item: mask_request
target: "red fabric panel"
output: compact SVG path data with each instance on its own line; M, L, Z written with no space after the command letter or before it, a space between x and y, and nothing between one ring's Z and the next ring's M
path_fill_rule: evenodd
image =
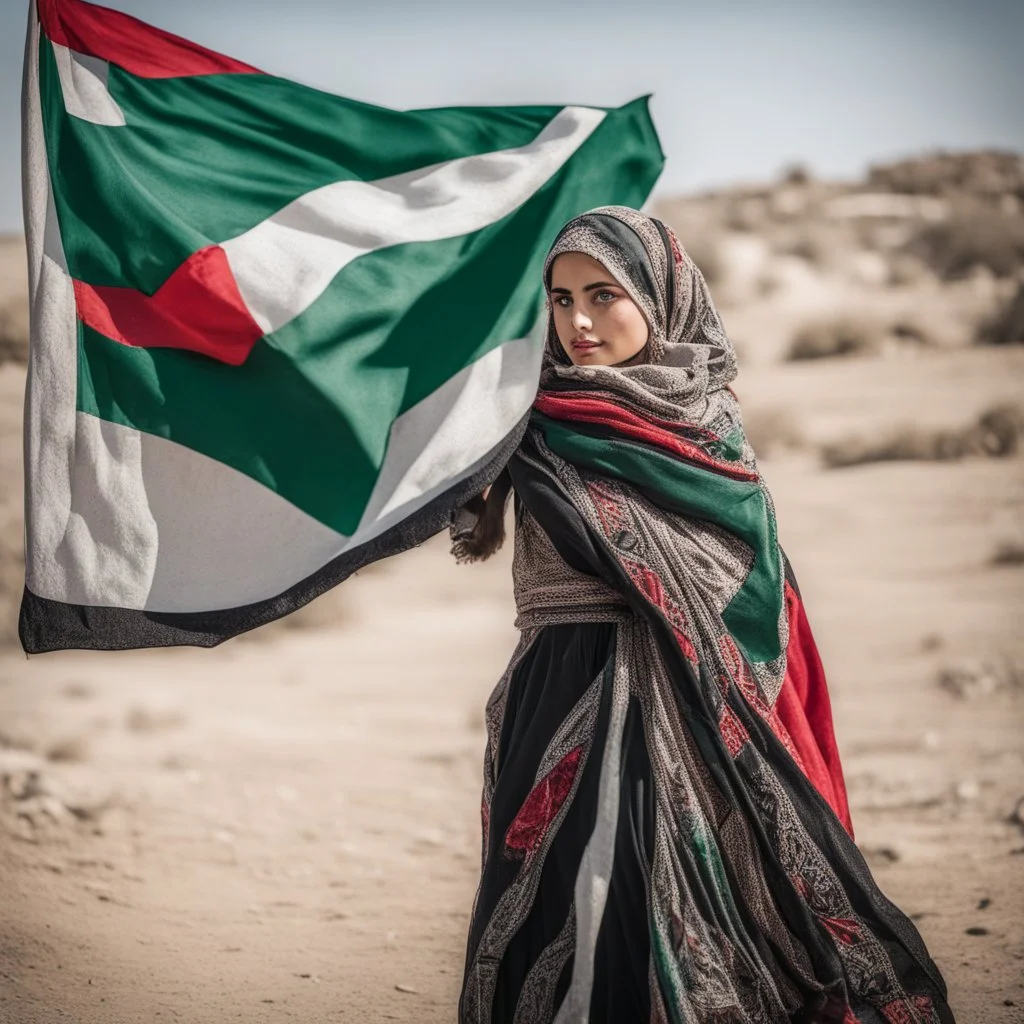
M201 353L231 365L242 364L263 332L253 319L243 301L223 250L218 246L208 246L189 257L151 297L128 287L94 286L75 280L74 287L79 318L90 327L109 338L131 346L179 348Z
M225 73L262 73L253 67L146 24L126 14L77 0L38 0L38 15L44 33L53 42L78 52L108 61L139 77L158 78Z
M852 837L853 831L844 779L833 727L831 708L823 666L814 641L801 599L787 581L785 588L790 633L787 651L787 670L774 710L789 736L808 778L829 804Z
M610 402L588 397L565 397L548 393L540 393L534 403L538 411L554 419L601 424L610 427L625 437L651 444L725 476L749 482L757 482L758 476L742 467L713 458L698 446L652 424L649 420Z
M508 849L531 855L540 847L548 830L571 791L583 752L583 746L577 746L568 752L534 787L506 832L505 842Z

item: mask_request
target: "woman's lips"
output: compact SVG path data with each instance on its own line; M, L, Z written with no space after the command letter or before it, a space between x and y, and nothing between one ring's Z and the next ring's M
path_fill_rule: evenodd
M573 349L580 352L585 352L595 350L600 344L600 342L587 339L578 338L572 340L571 344Z

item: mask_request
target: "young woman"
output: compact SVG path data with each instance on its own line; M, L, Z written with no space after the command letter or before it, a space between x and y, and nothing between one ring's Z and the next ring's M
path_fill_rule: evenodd
M513 574L521 641L488 703L483 805L483 865L470 930L460 1012L462 1024L833 1021L837 1024L911 1024L952 1021L942 979L913 925L880 893L854 843L823 676L791 570L777 543L772 501L758 473L729 384L736 374L735 356L700 273L665 225L634 210L609 206L566 224L547 258L544 276L551 310L541 387L525 437L503 476L453 524L454 553L463 560L485 557L501 544L504 501L514 487L516 522Z

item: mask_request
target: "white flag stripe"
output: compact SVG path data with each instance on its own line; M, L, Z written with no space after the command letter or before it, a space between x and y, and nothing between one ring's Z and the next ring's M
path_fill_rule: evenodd
M351 539L333 530L244 473L175 442L80 412L74 415L75 456L70 491L57 520L50 516L54 529L36 530L47 543L37 544L29 568L29 587L39 597L88 606L113 606L159 612L188 612L226 609L277 596L309 576L333 558L375 538L481 467L528 409L534 396L540 349L536 335L509 341L482 357L396 420L381 473L361 524ZM480 393L492 395L483 417Z
M126 120L123 111L110 94L108 86L109 63L97 58L79 53L57 43L51 43L55 58L66 110L70 115L99 125L110 126L125 126Z
M80 412L76 416L76 455L70 515L56 551L39 552L27 585L37 596L84 606L111 606L160 612L194 612L235 607L278 595L342 552L347 539L248 476L216 460L166 439Z
M281 327L310 307L347 263L366 253L403 243L432 241L473 233L511 213L538 191L571 157L604 119L605 111L583 107L565 107L527 146L453 160L373 182L343 181L318 188L293 201L277 213L237 237L222 243L242 296L256 322L268 333Z
M75 425L77 320L73 285L67 273L59 232L47 230L53 225L53 202L42 121L39 73L40 35L36 3L32 0L29 11L25 58L22 141L25 222L28 260L31 338L25 401L25 472L26 578L29 588L59 593L76 568L67 564L64 540L71 518L71 470L75 463Z
M344 549L347 539L251 477L212 458L161 437L143 433L142 442L143 459L139 481L157 528L158 546L152 581L143 607L152 612L189 612L230 608L273 597L320 569Z
M385 458L359 527L349 543L349 549L370 540L410 514L483 463L531 407L535 394L544 337L539 328L529 335L493 349L396 419L391 428Z

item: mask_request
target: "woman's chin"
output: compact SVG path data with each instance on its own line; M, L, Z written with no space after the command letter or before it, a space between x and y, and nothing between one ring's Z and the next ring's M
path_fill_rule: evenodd
M573 363L577 365L602 365L608 362L607 352L600 346L589 349L574 349L568 354Z

